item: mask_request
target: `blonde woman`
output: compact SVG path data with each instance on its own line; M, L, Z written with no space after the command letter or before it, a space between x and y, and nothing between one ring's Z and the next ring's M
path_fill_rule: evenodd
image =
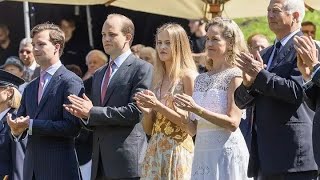
M171 180L182 179L180 180L190 179L194 147L192 137L195 133L196 129L196 124L188 120L188 112L181 110L173 105L173 95L179 93L192 94L194 85L194 81L197 75L196 67L192 58L189 41L185 31L179 24L165 24L158 29L156 36L156 46L157 56L154 67L155 71L153 81L153 91L146 90L136 94L135 98L139 107L143 111L144 117L142 123L145 132L151 136L145 157L142 169L142 174L141 179L162 179Z
M242 111L235 105L234 98L234 91L242 82L241 71L233 66L236 54L247 51L243 35L236 23L231 20L217 17L207 24L207 34L206 47L208 54L208 63L209 71L198 76L195 83L193 98L187 95L175 95L175 104L182 109L192 112L191 119L197 121L197 136L195 146L195 152L192 170L192 179L211 180L243 180L247 179L247 172L249 156L248 150L244 139L239 128Z
M24 158L19 159L19 154L16 154L16 149L19 144L12 141L10 135L11 137L11 132L7 120L7 113L10 113L10 116L14 116L12 114L20 105L21 95L17 88L20 85L24 83L24 80L10 73L0 69L0 180L7 179L21 179L22 171L23 161L20 161Z

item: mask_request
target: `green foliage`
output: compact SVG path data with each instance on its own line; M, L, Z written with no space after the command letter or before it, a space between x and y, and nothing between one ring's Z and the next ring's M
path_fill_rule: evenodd
M246 39L252 34L257 33L261 33L267 36L270 42L274 42L273 41L275 38L274 34L270 30L268 26L267 18L265 17L259 17L255 18L244 18L234 19L235 21L240 27L243 32ZM305 16L304 21L310 21L316 24L317 28L317 32L316 37L317 40L320 40L320 11L315 11L313 12L307 11Z

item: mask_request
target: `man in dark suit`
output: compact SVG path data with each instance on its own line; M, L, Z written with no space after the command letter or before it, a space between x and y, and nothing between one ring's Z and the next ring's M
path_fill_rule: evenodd
M276 37L275 45L267 48L261 52L262 58L256 53L257 60L250 55L242 52L236 62L237 66L244 71L243 82L235 91L235 101L238 107L242 109L250 106L255 105L254 120L252 130L252 143L251 147L248 174L251 178L253 176L263 180L306 180L315 179L317 175L317 166L314 160L312 145L312 124L313 112L303 101L303 92L301 75L296 65L297 59L296 52L294 49L293 36L301 36L300 27L304 14L304 5L303 1L288 0L271 0L268 9L268 20L270 29L275 33Z
M92 90L92 101L84 95L82 99L76 96L70 96L71 105L64 105L70 112L78 117L83 118L84 124L93 129L93 146L92 169L91 179L139 179L139 175L140 169L138 165L140 156L143 151L144 143L146 143L146 135L136 125L140 120L141 113L137 107L133 98L134 94L144 89L148 89L151 85L153 68L152 70L152 65L135 57L130 50L130 46L132 42L134 33L134 26L131 20L122 15L116 14L112 14L107 17L102 29L102 40L105 52L110 56L110 60L108 64L97 70L93 77Z
M304 86L305 96L305 100L311 109L315 111L315 115L313 121L313 147L316 164L320 167L320 110L319 105L320 107L320 63L319 48L313 40L311 35L308 37L304 36L302 37L294 37L295 44L295 48L298 54L298 60L297 65L300 71L305 82Z
M67 98L70 94L74 94L78 95L83 93L83 84L81 79L62 65L59 58L62 53L64 45L64 34L59 27L53 24L44 23L46 24L40 24L34 27L31 32L34 56L41 69L40 77L30 82L24 91L20 107L17 114L17 118L13 120L8 117L8 121L14 136L19 136L22 132L27 131L28 137L24 165L24 171L23 180L30 180L34 179L39 180L45 179L48 180L80 180L79 176L78 163L75 151L74 138L79 134L80 126L79 119L72 115L64 109L62 105L69 102Z

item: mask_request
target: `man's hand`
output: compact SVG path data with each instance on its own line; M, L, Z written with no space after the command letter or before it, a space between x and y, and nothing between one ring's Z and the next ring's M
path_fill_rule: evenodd
M259 53L260 52L256 52L255 57L251 54L242 52L243 53L238 54L235 62L235 65L243 71L243 85L246 87L250 87L253 83L255 81L256 77L260 71L266 67L263 63L263 61Z
M303 61L303 64L306 64L312 72L314 66L319 63L318 59L319 53L316 47L315 43L311 37L301 36L302 37L296 36L294 38L294 48L296 49L297 53L302 61Z
M89 113L90 111L93 106L92 101L84 94L83 93L83 98L79 97L75 95L69 95L68 98L71 103L72 104L64 104L65 109L73 115L79 118L87 118L89 117Z
M10 128L12 133L14 136L18 136L24 132L29 126L30 121L30 117L29 116L23 117L24 116L17 117L17 118L13 120L12 118L12 114L8 113L7 116L7 122Z
M309 81L311 78L311 71L309 67L304 63L300 56L300 54L297 54L297 66L299 70L302 75L302 76L305 81Z

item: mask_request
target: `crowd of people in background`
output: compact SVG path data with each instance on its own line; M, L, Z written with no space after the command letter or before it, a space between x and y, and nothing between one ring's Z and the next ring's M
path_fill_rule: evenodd
M320 162L320 115L320 98L319 94L320 82L319 41L316 41L316 25L309 21L303 22L305 9L303 0L271 0L267 9L268 26L277 38L271 42L264 34L256 33L250 35L246 41L240 28L232 19L216 17L209 21L201 20L189 20L189 31L175 23L168 23L159 27L155 35L155 46L151 47L140 44L132 45L136 29L130 18L119 14L108 14L101 30L103 50L93 49L74 36L76 25L73 19L62 19L58 25L46 23L36 25L31 32L31 38L25 38L17 45L9 39L10 31L6 25L0 24L0 180L105 180L109 179L182 180L192 179L219 180L313 180L318 179Z

